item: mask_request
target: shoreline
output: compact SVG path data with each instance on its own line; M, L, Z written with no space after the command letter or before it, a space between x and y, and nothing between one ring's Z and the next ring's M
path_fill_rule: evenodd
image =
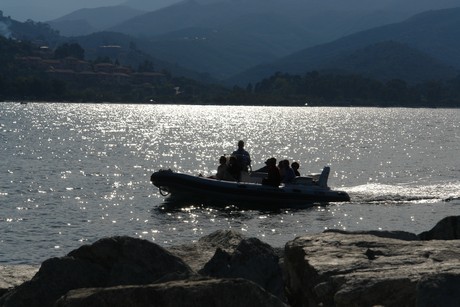
M359 105L333 104L335 103L320 105L285 104L231 104L225 103L221 104L215 103L201 103L169 102L158 103L144 102L114 102L106 101L102 102L92 101L43 101L27 100L23 100L7 101L0 101L0 103L12 103L21 104L25 106L30 103L57 104L90 104L113 105L147 105L170 106L204 106L227 107L287 107L310 108L373 108L392 109L390 108L399 109L450 109L455 110L460 109L460 106L456 107L448 106L405 105L381 105L377 104Z

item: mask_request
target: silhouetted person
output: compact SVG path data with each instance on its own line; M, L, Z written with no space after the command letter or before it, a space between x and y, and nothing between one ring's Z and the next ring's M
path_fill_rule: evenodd
M233 152L232 155L236 157L241 170L244 171L248 172L250 168L251 158L250 160L250 155L244 148L244 141L240 140L238 143L238 149Z
M227 171L230 175L233 181L238 181L240 180L240 176L241 170L238 162L236 157L232 156L229 159L227 170Z
M291 165L292 169L293 169L296 176L300 176L300 172L298 170L300 166L298 162L293 162Z
M282 160L278 162L278 166L277 167L279 171L281 178L284 178L285 174L285 168L283 164L283 161Z
M276 159L272 157L273 158L268 159L265 163L268 167L268 171L267 178L262 179L262 184L265 185L274 186L272 187L277 187L280 185L281 181L281 177L278 169L276 165Z
M283 183L288 183L292 182L295 178L296 176L294 171L290 166L289 160L283 160L282 162L281 160L282 167L284 171L284 176L281 177Z
M217 171L216 178L223 181L226 176L227 170L228 168L227 164L227 160L225 156L221 156L219 160L219 165L217 169Z

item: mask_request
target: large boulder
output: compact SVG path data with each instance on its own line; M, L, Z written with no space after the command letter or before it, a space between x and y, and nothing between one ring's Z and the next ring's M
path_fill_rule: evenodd
M218 230L210 234L200 238L196 243L186 244L168 247L168 251L169 251L180 258L185 262L193 269L198 272L205 266L205 264L211 260L218 249L231 253L237 248L240 243L245 237L239 232L232 230Z
M371 306L375 305L394 306L415 306L417 293L417 285L424 276L448 273L456 277L460 275L460 246L457 241L408 241L367 234L351 234L340 232L328 232L323 234L299 237L285 245L285 258L287 293L289 301L293 306Z
M120 285L138 285L187 278L195 273L180 259L161 247L149 241L127 237L113 237L100 240L91 245L85 245L71 252L67 256L60 258L52 258L43 262L38 272L30 281L26 282L10 291L0 298L0 306L23 306L36 307L52 306L56 300L70 290L79 288L98 287L106 287Z
M247 238L239 232L232 230L218 230L210 234L201 238L195 243L168 247L168 250L182 259L191 267L196 271L202 275L218 278L245 278L258 284L271 293L284 300L284 285L279 255L278 251L267 244L255 238Z
M460 275L447 273L443 274L429 275L423 277L417 285L416 307L433 307L437 306L444 307L456 307L460 306Z
M424 232L420 233L419 236L421 240L460 240L460 216L450 216L443 219L436 224L431 230Z
M244 278L252 281L263 287L264 289L283 300L285 300L283 279L282 272L279 262L279 258L272 247L256 238L243 239L232 254L218 248L213 258L198 272L203 275L218 278Z
M419 236L413 233L408 232L404 231L380 231L376 230L354 231L348 231L337 229L329 229L324 231L324 233L332 232L336 233L349 234L368 234L384 238L389 238L402 240L409 241L415 241L420 240Z
M222 279L218 280L198 280L176 281L153 285L135 286L126 286L98 289L97 288L87 289L72 290L58 301L56 307L123 307L127 306L146 307L154 306L159 307L174 307L178 306L187 307L203 306L226 307L242 306L263 307L286 307L286 305L257 285L247 280L241 279Z

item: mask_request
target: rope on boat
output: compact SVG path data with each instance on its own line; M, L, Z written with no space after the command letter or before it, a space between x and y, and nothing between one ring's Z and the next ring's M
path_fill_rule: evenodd
M159 191L162 196L168 196L170 193L167 189L163 187L159 187Z

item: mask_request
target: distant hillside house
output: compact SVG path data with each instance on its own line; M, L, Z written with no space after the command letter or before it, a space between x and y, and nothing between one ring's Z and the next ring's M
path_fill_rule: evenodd
M116 66L116 65L109 63L99 63L95 65L94 66L94 71L97 72L112 73L114 73Z
M50 59L37 56L18 57L17 59L27 66L42 70L51 76L60 80L76 82L92 82L96 83L100 81L109 82L116 84L152 84L164 82L166 79L164 74L157 72L133 72L132 67L117 65L110 63L99 63L94 65L89 62L72 57L67 57L63 59Z
M61 60L61 65L66 69L70 69L75 71L78 72L91 70L92 68L90 63L73 57L67 57Z

